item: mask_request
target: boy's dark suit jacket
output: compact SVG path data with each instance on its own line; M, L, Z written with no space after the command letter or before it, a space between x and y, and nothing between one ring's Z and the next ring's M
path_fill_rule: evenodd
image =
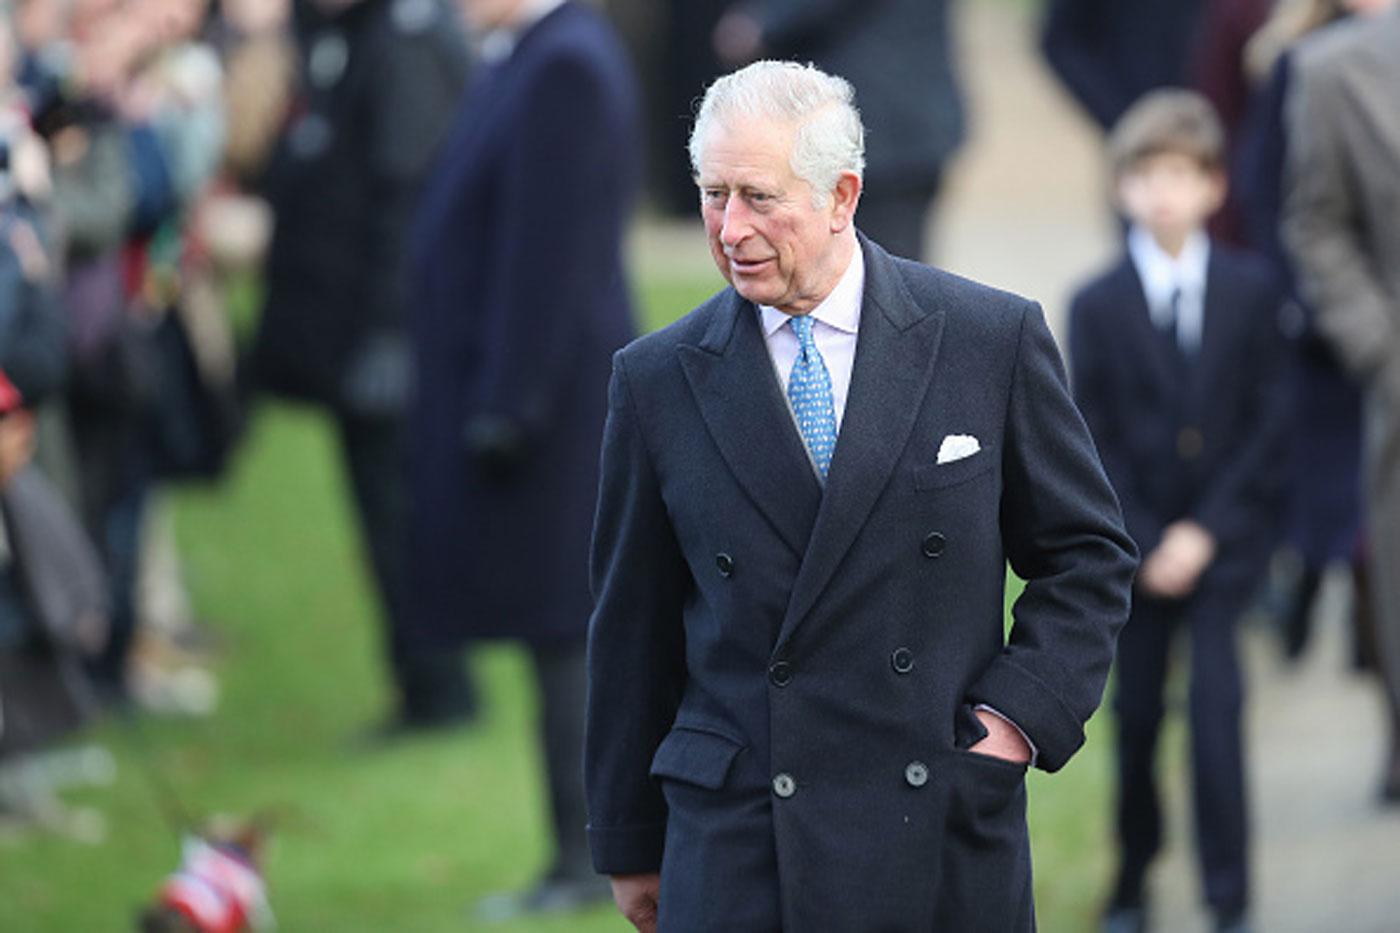
M1027 930L1033 923L1022 767L964 751L980 735L968 704L986 702L1019 724L1039 748L1041 768L1059 769L1083 741L1082 725L1099 703L1117 631L1126 618L1135 555L1084 424L1069 398L1058 353L1038 308L1029 302L890 255L862 238L868 272L849 399L825 490L819 485L783 397L752 305L728 288L677 323L630 345L615 358L592 567L597 604L590 631L589 733L586 766L595 865L604 874L662 871L662 930ZM1006 562L1026 580L1008 645L1003 639ZM980 452L939 465L940 442L958 433L977 437Z
M1281 296L1264 262L1211 242L1201 345L1188 364L1179 352L1174 338L1153 326L1139 275L1128 257L1082 289L1071 304L1070 355L1075 395L1121 503L1128 530L1144 557L1156 547L1167 524L1186 517L1197 521L1215 536L1219 551L1200 586L1253 584L1278 534L1282 490L1287 476L1288 397L1284 382L1288 348L1279 323Z

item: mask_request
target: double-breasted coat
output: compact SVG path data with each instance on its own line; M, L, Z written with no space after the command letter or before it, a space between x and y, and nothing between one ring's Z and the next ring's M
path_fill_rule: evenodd
M640 174L640 133L634 79L623 47L598 12L569 1L529 27L507 59L484 68L467 95L427 188L412 242L412 334L418 378L410 413L409 638L425 645L478 637L515 637L539 644L582 641L591 609L587 565L611 355L635 334L620 252ZM519 461L506 477L482 469L469 442L473 424L507 424L520 435Z
M867 274L850 392L828 479L818 481L784 400L752 304L727 289L674 325L631 344L614 359L594 549L586 774L595 866L606 874L660 871L662 930L1027 930L1034 924L1022 767L965 750L982 735L971 706L985 702L1015 721L1038 747L1038 766L1056 771L1083 742L1082 725L1099 703L1117 632L1126 617L1135 553L1084 424L1069 398L1058 353L1035 304L890 255L862 237ZM1006 638L1004 605L1007 562L1026 582ZM946 437L976 437L978 452L940 464Z

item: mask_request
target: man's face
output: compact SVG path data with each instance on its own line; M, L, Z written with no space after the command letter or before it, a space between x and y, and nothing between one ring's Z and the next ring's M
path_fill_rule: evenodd
M1207 170L1194 158L1183 153L1166 152L1144 157L1123 174L1118 183L1118 194L1123 211L1130 219L1150 232L1160 241L1177 242L1201 226L1223 203L1225 191L1224 179L1220 173Z
M697 184L700 190L702 214L712 253L720 272L745 299L801 315L815 308L837 284L849 259L840 234L849 227L860 183L854 174L844 176L836 194L814 207L812 187L793 172L790 162L795 127L769 121L743 120L714 126L702 149Z

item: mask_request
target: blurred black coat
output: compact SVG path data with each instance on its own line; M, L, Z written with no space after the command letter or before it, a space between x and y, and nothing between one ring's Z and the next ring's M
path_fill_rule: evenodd
M412 512L407 596L410 637L434 644L481 636L519 637L538 643L583 638L591 606L586 572L611 355L634 334L620 250L640 172L641 142L634 80L623 50L606 21L581 3L566 3L528 29L508 59L484 69L464 105L427 190L413 241L413 341L418 364L417 391L410 418ZM491 470L480 448L494 435L504 454Z
M1205 0L1052 0L1043 26L1042 46L1046 59L1068 91L1105 130L1110 128L1143 93L1161 87L1187 84Z
M921 184L937 181L941 166L964 139L965 115L952 57L948 0L776 0L763 0L758 7L767 55L812 63L851 82L867 135L866 185Z
M266 268L266 299L254 355L255 377L262 388L343 409L354 369L372 364L368 357L401 337L404 324L404 238L425 176L451 119L465 79L469 57L454 14L443 0L363 0L329 18L306 1L296 4L299 80L287 126L273 152L265 180L265 193L275 213L275 227Z

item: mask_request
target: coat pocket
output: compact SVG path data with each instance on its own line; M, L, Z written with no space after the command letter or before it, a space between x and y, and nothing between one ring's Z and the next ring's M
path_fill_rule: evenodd
M913 472L914 485L917 490L928 491L941 489L957 485L975 478L992 469L998 462L994 448L984 447L972 455L947 463L929 463L916 468Z
M949 768L950 788L941 875L934 928L996 933L1032 930L1030 851L1025 816L1024 766L968 751L952 751L945 759Z
M744 746L740 743L716 733L677 725L663 740L652 759L650 770L651 777L676 780L712 790L717 790L723 787L735 759Z

